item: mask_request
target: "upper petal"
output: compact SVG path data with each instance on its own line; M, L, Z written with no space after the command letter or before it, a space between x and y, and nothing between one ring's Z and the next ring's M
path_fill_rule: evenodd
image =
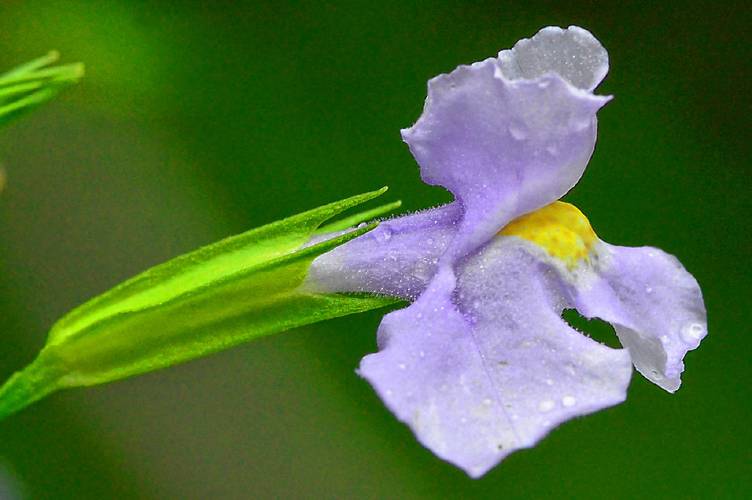
M572 27L566 30L547 28L496 58L491 58L437 77L429 81L424 111L417 123L401 133L419 164L424 182L447 187L463 205L465 213L457 238L450 249L450 260L475 250L513 218L557 200L577 183L592 153L596 138L596 112L609 98L593 95L590 91L607 69L606 51L593 36L581 28Z
M586 90L592 90L601 82L608 72L608 54L601 44L588 31L576 26L571 26L565 30L558 27L545 27L531 38L518 41L512 49L499 52L500 66L503 74L509 79L533 79L552 72L557 74L574 86Z
M440 294L426 292L409 308L391 313L385 317L379 331L380 352L363 358L359 371L374 387L387 406L414 431L419 440L442 458L462 467L470 476L480 476L513 451L533 445L553 428L564 421L623 401L632 371L627 351L608 348L574 331L559 316L567 303L557 273L541 262L531 243L515 238L498 238L462 266L453 302Z
M688 351L697 348L707 331L706 312L701 291L697 282L684 268L676 258L656 248L648 247L634 248L615 246L601 243L599 251L598 278L576 287L573 300L580 313L588 317L598 317L613 324L621 342L629 351L635 366L645 377L670 392L677 390L681 383L680 376L684 369L683 358Z

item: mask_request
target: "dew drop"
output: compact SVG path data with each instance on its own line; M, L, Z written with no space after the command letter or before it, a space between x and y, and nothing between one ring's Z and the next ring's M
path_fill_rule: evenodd
M406 365L404 363L400 363L398 366L400 370L404 370L406 369Z
M508 130L512 138L518 141L522 141L527 138L527 134L523 127L515 124L510 124Z
M545 379L545 383L550 386L551 386L555 383L554 382L552 379L548 378L549 379Z
M391 230L386 227L383 227L378 230L374 232L374 237L378 242L383 243L389 241L392 235Z
M422 358L426 357L425 356L425 352L421 350L419 353L419 357Z
M539 403L538 408L539 412L548 412L552 410L555 406L555 402L551 400L544 400Z
M487 406L491 406L492 404L492 400L487 398L482 401L483 405Z
M576 403L576 398L572 396L568 395L562 398L562 405L566 407L571 407L575 405Z
M572 125L575 131L580 132L585 130L590 127L591 123L592 123L590 117L587 118L575 119Z
M697 344L700 339L704 336L705 332L705 328L702 324L698 323L691 323L684 326L681 331L680 334L683 341L688 344L693 345Z
M552 145L549 145L545 148L547 153L552 156L557 156L559 152L559 151L558 147L554 144L550 144Z

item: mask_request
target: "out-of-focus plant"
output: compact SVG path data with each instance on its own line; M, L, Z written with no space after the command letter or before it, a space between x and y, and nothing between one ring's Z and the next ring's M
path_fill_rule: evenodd
M81 62L55 66L50 66L59 59L59 52L51 51L46 55L18 66L0 75L0 127L4 126L20 116L55 97L60 91L80 80L84 73L84 66ZM0 194L4 190L7 178L5 168L0 164Z
M51 51L46 55L16 67L0 76L0 126L3 126L28 111L48 101L65 88L79 81L84 73L84 67L82 63L75 63L56 66L50 66L59 59L59 52Z

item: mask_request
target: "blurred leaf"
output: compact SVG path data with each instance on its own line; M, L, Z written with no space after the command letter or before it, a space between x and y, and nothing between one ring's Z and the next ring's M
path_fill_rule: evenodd
M84 73L84 65L79 63L48 67L59 59L59 54L53 51L44 56L16 67L0 76L0 126L5 125L22 114L51 99L65 88L79 81Z
M374 228L379 223L372 223L318 242L311 239L323 222L348 209L381 195L385 188L323 206L215 243L155 267L121 284L70 312L53 326L46 345L33 363L13 376L0 390L0 419L58 389L99 384L162 368L212 353L258 337L284 331L302 325L391 305L399 301L392 298L358 294L323 294L306 291L300 287L314 258ZM397 205L390 204L343 219L348 224L356 224Z

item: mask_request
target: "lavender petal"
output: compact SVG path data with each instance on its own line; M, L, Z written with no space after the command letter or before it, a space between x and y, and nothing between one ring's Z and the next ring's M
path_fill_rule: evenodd
M701 291L697 282L684 268L676 258L656 248L649 247L631 248L602 244L603 261L600 265L599 279L589 285L576 290L574 299L579 312L588 317L598 317L613 324L620 341L629 351L636 369L647 378L669 392L677 391L681 383L680 376L684 369L683 358L688 351L697 348L707 332L706 312Z
M578 182L593 151L596 138L596 113L610 98L593 95L591 90L607 71L607 54L598 41L584 29L547 28L510 51L503 51L498 58L490 58L430 79L423 114L411 128L401 131L420 167L425 183L444 186L462 203L465 213L459 232L445 259L451 261L478 248L512 219L557 200ZM535 70L513 73L510 68L530 66ZM575 65L559 60L564 56L580 63ZM587 83L584 88L576 87L581 82Z
M561 318L560 313L567 306L558 274L542 264L530 244L516 238L497 238L462 267L453 302L444 300L441 294L425 293L410 307L385 316L379 331L380 352L364 357L359 370L399 419L410 426L420 441L440 457L462 468L471 476L478 477L516 450L532 446L552 429L565 421L624 401L631 373L630 359L627 351L608 348L571 329Z

